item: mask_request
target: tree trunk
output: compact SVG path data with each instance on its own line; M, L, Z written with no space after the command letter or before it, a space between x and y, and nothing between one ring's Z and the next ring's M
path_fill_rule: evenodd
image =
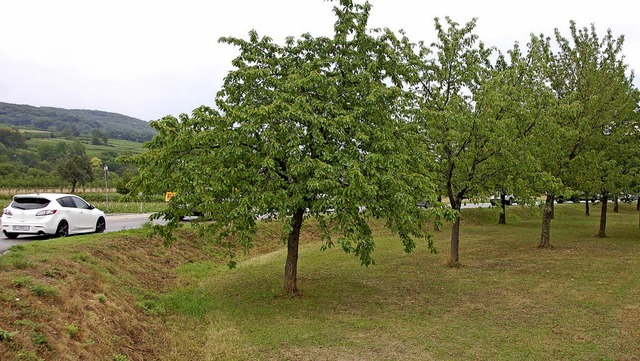
M77 181L73 181L72 184L72 188L71 193L73 194L77 193L76 192Z
M461 214L460 216L461 202L462 198L458 199L454 196L451 188L449 188L449 192L450 204L453 209L458 212L457 218L456 219L452 226L451 241L450 259L448 263L448 267L460 267L459 258L459 246L460 232Z
M589 198L587 197L585 205L585 216L590 216L590 209Z
M459 242L460 228L461 218L459 215L456 220L452 225L451 244L451 248L450 259L448 263L448 267L459 267L460 263L459 262Z
M550 214L551 219L555 219L555 195L548 195L547 198L551 197L550 207L550 211L551 215Z
M298 208L293 216L292 223L292 229L288 236L287 243L287 254L284 279L284 285L286 293L293 295L297 295L299 292L297 286L297 266L299 247L300 230L302 226L304 213L304 208Z
M605 191L601 198L601 207L600 224L598 233L598 237L602 238L606 237L606 223L607 217L608 199L608 195Z
M636 210L639 211L640 211L640 195L638 195Z
M542 220L542 225L540 243L538 247L541 248L551 248L550 239L550 235L551 221L553 217L553 211L554 195L548 195L543 209Z
M613 212L615 213L619 213L619 200L618 196L615 196L614 199L614 207Z
M499 224L506 224L506 205L505 194L501 193L500 195L501 209L499 220Z

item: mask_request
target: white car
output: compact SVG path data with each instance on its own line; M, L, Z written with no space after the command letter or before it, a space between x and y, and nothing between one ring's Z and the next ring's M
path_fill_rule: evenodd
M510 206L517 202L516 201L515 195L511 194L506 194L505 197L504 204ZM498 205L500 202L500 196L492 195L489 199L491 205L494 206Z
M10 205L3 210L1 221L2 230L6 237L12 239L22 235L46 235L58 237L63 237L74 234L95 232L100 233L106 230L106 222L104 213L78 196L67 194L42 193L36 194L15 195Z

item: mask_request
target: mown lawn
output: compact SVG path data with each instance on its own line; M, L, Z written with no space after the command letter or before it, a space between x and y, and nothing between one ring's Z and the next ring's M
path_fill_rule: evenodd
M437 234L438 255L429 254L424 244L411 254L403 253L399 241L377 225L376 266L361 267L356 258L337 249L321 252L318 242L308 241L302 250L299 263L299 286L304 293L299 299L283 295L282 277L286 252L281 249L242 261L236 270L229 270L219 263L197 262L180 267L179 271L185 285L164 297L175 344L170 358L177 360L193 355L198 359L219 360L467 360L561 359L572 360L640 360L640 231L637 212L629 206L622 206L622 213L610 213L607 239L596 239L599 207L587 218L581 205L559 205L552 226L552 250L537 249L541 222L536 211L511 207L507 225L498 226L496 210L465 210L461 236L461 269L446 268L449 234L445 231Z
M362 267L355 256L345 254L338 248L320 252L319 233L313 219L304 225L299 266L299 285L303 296L292 298L283 293L284 250L277 223L261 223L254 249L240 256L237 269L227 269L223 250L187 227L177 233L173 245L164 248L158 236L149 237L148 229L36 241L14 247L0 258L0 360L394 360L640 360L640 230L636 208L625 205L620 213L609 213L608 238L596 239L599 216L597 206L587 218L581 205L559 205L552 226L552 249L538 250L540 224L539 209L509 207L508 224L500 227L496 209L463 210L460 269L447 268L449 234L446 230L435 234L439 254L430 254L422 243L412 255L403 253L399 240L382 228L382 221L372 221L377 246L374 266Z

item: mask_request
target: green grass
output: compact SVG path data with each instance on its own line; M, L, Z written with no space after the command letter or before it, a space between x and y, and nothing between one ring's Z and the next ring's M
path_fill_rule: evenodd
M92 204L98 208L106 213L153 213L165 210L167 206L165 202L115 202L109 201L107 206L106 200L103 200L99 202L92 202Z
M32 129L19 128L20 131L25 138L50 138L51 136L51 132L49 131L40 130Z
M110 360L116 355L122 355L122 359L140 360L144 359L159 360L166 351L162 348L168 343L161 318L164 311L164 304L159 296L175 287L174 266L184 263L209 259L215 255L207 241L190 236L178 239L170 248L163 247L160 237L149 237L148 228L110 233L74 236L49 240L39 240L18 245L0 257L0 331L5 330L10 340L0 340L0 360L44 359L49 360L75 359L90 360Z
M143 152L143 143L135 142L126 140L116 139L109 139L108 145L92 145L89 140L85 145L87 152L88 156L99 156L102 152L109 151L114 151L120 155L124 154L128 152L135 154L139 154Z
M97 145L91 144L91 139L86 137L72 138L57 138L37 137L33 137L26 142L29 147L35 150L41 144L46 143L55 144L59 142L63 142L71 144L77 141L81 142L85 147L88 157L101 157L102 153L107 152L114 152L119 155L125 154L126 153L139 154L143 152L143 144L141 143L126 140L116 139L108 139L108 145Z
M561 205L552 224L552 249L538 249L540 222L539 209L509 207L507 225L499 226L497 209L463 210L460 269L447 268L449 231L435 234L439 254L430 254L426 244L420 244L413 254L404 254L399 240L383 228L383 221L371 221L376 243L374 266L362 267L357 258L336 248L321 252L315 222L309 220L303 229L298 278L302 296L293 298L283 293L284 248L279 236L280 226L274 222L260 224L254 248L247 254L240 253L236 270L227 269L223 250L188 227L178 231L171 247L163 247L161 238L148 236L147 229L78 236L20 244L0 258L0 330L8 338L0 341L0 359L64 359L73 354L76 359L243 360L634 360L640 356L640 230L636 208L623 204L621 213L609 213L607 238L596 238L599 216L596 206L588 218L579 205Z
M397 238L377 228L375 266L363 268L353 256L343 254L337 249L322 252L318 243L307 244L300 252L298 284L304 295L298 299L283 295L284 249L241 262L234 271L209 262L189 264L179 270L188 285L165 296L167 310L173 313L176 325L193 324L193 333L181 326L179 339L183 346L201 352L201 359L330 360L451 360L484 359L500 360L529 359L537 360L560 359L582 360L635 359L640 355L640 256L640 230L637 223L637 213L629 207L623 207L623 213L609 215L609 238L595 239L599 219L596 210L587 218L577 204L557 207L557 215L552 224L552 250L537 249L541 221L534 211L512 207L509 211L509 225L498 226L496 210L465 210L461 236L461 269L451 269L444 266L448 255L448 232L437 233L438 255L430 255L425 244L412 254L404 254Z
M103 211L107 213L151 213L166 210L167 204L164 200L164 195L146 196L142 199L135 196L124 195L112 192L108 194L108 199L104 192L96 192L92 193L78 193L79 196Z
M167 204L164 200L164 195L153 196L141 201L131 197L115 193L108 193L108 205L107 198L104 193L97 192L93 193L76 193L81 197L90 203L106 213L152 213L166 210ZM31 193L37 191L29 189L27 190L5 189L0 191L0 205L5 206L10 205L13 195L18 194ZM46 189L45 192L65 192L65 190L51 189Z

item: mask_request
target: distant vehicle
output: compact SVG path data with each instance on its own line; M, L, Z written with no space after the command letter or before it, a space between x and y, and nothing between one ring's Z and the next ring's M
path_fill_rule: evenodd
M638 195L636 194L632 194L624 193L626 194L621 194L619 200L626 203L631 203L638 200Z
M6 237L11 239L16 238L20 235L45 235L57 237L64 237L68 235L93 232L98 233L104 232L106 228L106 222L104 213L78 196L67 194L42 193L36 194L15 195L10 205L4 209L1 219L2 230Z
M511 194L506 194L503 203L506 205L512 205L517 202L516 201L515 195ZM490 196L489 200L492 206L496 206L499 202L500 200L500 196L497 196L493 195L491 196Z
M184 205L186 206L182 207L179 208L183 208L190 209L189 214L180 217L181 222L182 221L184 221L188 219L187 217L203 217L204 215L204 213L200 211L197 207L192 207Z
M560 195L556 197L556 202L559 203L563 203L567 201L574 203L579 203L582 201L591 201L591 203L597 203L599 200L598 196L593 195L588 198L583 194L582 195L574 193L575 194L571 194L568 196Z
M187 217L203 217L204 213L199 210L196 206L193 206L186 204L182 205L179 205L178 208L183 209L190 209L189 214L181 216L179 220L183 221L187 220ZM176 195L176 192L166 192L165 195L165 202L170 202L172 198Z

